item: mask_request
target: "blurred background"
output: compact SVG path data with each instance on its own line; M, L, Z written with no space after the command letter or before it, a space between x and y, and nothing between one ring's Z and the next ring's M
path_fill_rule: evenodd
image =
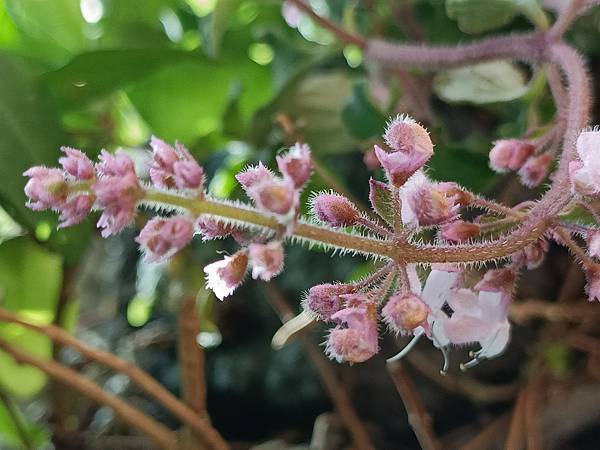
M183 142L207 170L210 190L215 196L244 199L233 175L259 159L272 166L276 153L301 138L311 144L317 168L308 190L336 189L366 205L369 177L376 176L369 151L379 139L389 116L407 112L429 127L436 149L429 174L438 180L451 180L511 204L527 199L515 176L499 177L489 170L487 154L495 138L518 136L551 120L554 110L544 75L508 61L432 74L400 69L384 70L365 60L358 46L344 45L292 6L267 0L0 0L0 305L37 324L58 324L96 348L107 350L140 366L176 395L182 395L181 308L190 299L197 301L199 329L195 339L204 349L207 408L214 425L235 448L286 449L339 449L352 447L352 436L325 383L333 381L351 401L347 406L378 449L420 448L384 362L403 344L388 334L380 356L353 367L324 361L320 352L326 329L319 327L275 352L270 339L282 323L277 312L299 312L302 293L318 282L354 280L373 268L369 261L288 246L285 272L272 283L247 282L227 302L218 302L203 287L203 265L216 259L217 250L235 250L234 241L203 242L197 238L189 249L166 264L144 264L135 243L133 228L107 240L100 239L93 219L71 229L56 231L56 215L26 210L23 172L32 165L57 165L60 145L76 146L94 158L101 149L121 149L140 159L151 135ZM597 346L571 345L562 338L573 325L525 317L516 323L508 353L465 374L452 371L446 378L439 377L440 355L425 345L414 350L404 369L413 380L444 448L457 448L480 437L487 448L502 447L516 399L524 384L533 383L540 400L528 414L539 417L547 448L600 449L600 353ZM0 352L0 447L10 449L152 449L154 444L122 423L110 408L102 407ZM531 12L514 5L538 3L507 0L310 0L313 10L357 33L397 40L452 44L499 32L531 29ZM169 427L179 428L179 421L122 374L104 369L71 349L54 346L49 338L14 324L0 323L1 338L39 358L63 362ZM581 301L584 280L573 268L565 250L553 247L544 266L525 275L518 298ZM567 38L587 57L594 76L600 73L600 13L595 10L578 20ZM456 360L466 360L467 350L456 350ZM148 218L141 212L138 226Z

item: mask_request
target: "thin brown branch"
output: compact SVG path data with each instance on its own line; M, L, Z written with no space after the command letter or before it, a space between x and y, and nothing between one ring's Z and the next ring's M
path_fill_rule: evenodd
M533 375L528 384L528 390L525 402L524 413L526 433L526 446L527 450L541 450L544 448L543 443L543 437L541 429L542 408L540 404L539 385L541 381L541 377Z
M100 386L73 370L51 360L43 360L33 356L14 347L4 340L0 339L0 349L13 357L18 364L25 364L33 366L44 372L53 379L101 404L112 408L122 420L152 438L163 450L177 450L177 439L175 434L163 425L121 399L104 391Z
M525 438L525 407L527 399L527 388L525 387L520 392L514 408L505 448L509 450L518 450L523 447Z
M178 399L144 371L127 361L108 352L93 348L74 337L61 328L53 325L36 325L18 318L8 310L0 308L0 321L15 323L44 334L54 341L73 348L85 356L114 370L126 375L148 393L190 427L210 445L216 449L228 449L228 445L216 430L207 421L200 417L191 409Z
M351 436L356 448L360 450L369 450L375 448L364 425L355 410L348 393L339 380L329 361L324 355L322 350L310 337L303 333L300 337L305 352L310 361L317 370L323 384L331 399L340 418ZM294 313L287 300L275 284L272 282L263 284L267 297L283 323L295 317Z
M398 362L388 363L388 371L404 404L407 412L409 422L421 446L425 450L434 450L442 448L434 431L431 423L431 419L425 408L425 407L412 380L402 364Z
M532 320L541 319L552 322L570 322L577 323L592 316L600 316L600 310L592 305L586 303L576 304L571 304L551 303L541 300L524 300L526 301L515 302L510 305L509 310L509 316L514 322L522 324Z
M511 416L507 412L484 427L479 434L460 447L460 450L488 450L493 447L495 443L499 442L501 437L505 432L509 425L511 420Z

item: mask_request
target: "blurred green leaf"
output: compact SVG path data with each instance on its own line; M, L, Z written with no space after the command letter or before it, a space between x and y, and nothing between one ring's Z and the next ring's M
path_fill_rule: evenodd
M566 214L560 215L561 221L574 224L585 225L592 225L596 227L597 223L594 217L586 208L580 207L575 207L570 211Z
M436 146L436 150L428 165L430 169L429 174L435 179L441 181L455 181L467 188L477 192L483 192L490 188L495 182L497 177L493 171L488 167L488 156L467 151L461 148L446 146Z
M530 18L530 20L538 26L545 27L546 23L545 16L537 0L446 0L446 9L448 17L457 21L460 29L466 33L476 34L495 29L505 25L512 21L516 15L523 14Z
M203 47L207 55L213 58L217 57L219 53L223 36L225 33L233 15L241 3L241 0L217 0L213 10L205 19L207 23L202 28L204 39L204 43Z
M5 404L0 403L0 441L8 445L12 448L22 449L27 448L26 443L31 448L45 448L48 443L51 434L45 429L38 425L27 420L17 408L13 406L13 414L17 415L17 418L28 441L27 443L23 442L23 438L18 429L12 414L10 413Z
M571 349L563 343L557 343L559 342L545 345L542 351L545 362L550 369L553 375L559 378L564 378L571 372L573 355Z
M366 139L381 135L385 127L386 121L384 116L373 104L369 98L366 82L356 84L353 88L352 96L342 109L342 117L343 121L351 135L358 139Z
M395 216L394 205L392 193L389 189L386 184L373 179L370 179L370 192L369 197L372 207L378 215L386 221L389 225L394 226Z
M438 74L434 81L434 90L439 97L449 102L466 102L476 104L482 104L514 100L527 92L528 86L524 74L514 65L510 61L498 60L450 70Z
M0 244L0 287L3 293L3 306L27 320L40 324L49 324L53 322L62 281L62 258L43 249L37 244L25 238L16 238ZM17 364L8 354L0 353L0 384L5 391L20 396L33 396L42 389L47 377L38 370L28 366ZM37 357L49 359L52 355L52 342L45 336L17 325L2 323L0 327L0 336L12 344Z

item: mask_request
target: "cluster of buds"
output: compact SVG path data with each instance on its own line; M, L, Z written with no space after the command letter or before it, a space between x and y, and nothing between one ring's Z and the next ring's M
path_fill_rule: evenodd
M534 187L539 185L545 180L549 173L554 158L551 152L540 153L541 147L537 145L534 141L522 139L503 139L495 142L493 147L489 155L490 167L495 171L499 173L505 173L509 171L518 171L522 184L528 187Z

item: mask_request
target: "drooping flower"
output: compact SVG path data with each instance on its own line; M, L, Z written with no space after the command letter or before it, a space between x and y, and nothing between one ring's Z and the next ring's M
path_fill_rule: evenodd
M276 276L280 274L283 269L284 263L284 252L280 241L273 241L266 244L253 243L249 245L248 250L250 266L252 267L252 279L260 279L264 281L269 281Z
M354 204L345 197L339 194L321 194L314 197L313 202L313 210L314 214L318 219L327 224L334 227L343 227L355 225L360 220L360 213Z
M356 293L356 286L349 284L333 284L327 283L314 286L310 289L304 303L304 309L316 314L321 320L327 321L331 319L332 315L341 310L344 306L345 300L342 296L348 294Z
M24 189L25 193L29 199L27 205L31 209L38 211L49 209L59 210L64 206L69 192L69 188L62 171L56 168L49 168L42 166L36 166L27 170L23 175L30 178L27 182Z
M390 329L396 333L407 334L419 326L424 326L431 310L427 305L420 297L410 291L392 295L386 304L382 309L382 317Z
M168 188L191 189L198 190L202 188L204 183L204 173L203 169L196 161L184 145L176 143L174 147L153 136L150 143L153 150L153 159L150 168L149 174L154 185L161 188Z
M288 152L282 155L278 155L276 158L279 169L282 174L292 180L295 188L299 189L303 187L309 179L312 173L313 168L310 149L307 144L296 143Z
M143 246L146 254L146 260L149 262L161 261L169 258L189 244L193 237L194 231L193 221L190 218L182 216L176 216L169 218L154 218L148 221L136 239L137 242Z
M241 250L233 255L227 256L223 259L207 265L204 269L206 276L206 282L207 288L211 289L219 300L223 300L234 292L237 287L242 283L246 273L248 265L248 252L245 250Z
M535 151L535 146L529 142L517 139L503 139L495 142L493 147L489 154L490 166L494 171L501 173L511 170L516 171L520 169L527 160L532 156Z
M351 307L343 309L335 313L332 318L338 325L330 333L327 343L326 352L329 357L340 362L344 361L352 363L356 363L363 362L375 355L379 350L375 306L372 304L360 307Z
M578 138L576 146L580 161L572 161L569 166L569 171L574 191L578 192L585 195L596 195L600 194L600 158L598 158L598 151L600 147L600 131L597 130L583 131Z
M58 159L63 168L66 172L77 180L86 181L93 179L95 176L95 172L93 163L84 153L79 150L67 147L61 147L61 149L66 155Z

